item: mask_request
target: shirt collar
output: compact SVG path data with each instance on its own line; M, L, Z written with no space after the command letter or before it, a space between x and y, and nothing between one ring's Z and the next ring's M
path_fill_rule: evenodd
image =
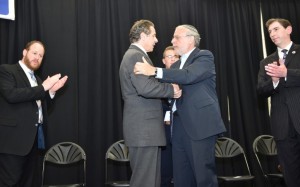
M285 48L281 48L277 47L278 52L279 52L280 54L283 49L289 50L286 52L288 53L293 43L292 40Z
M134 45L141 49L144 53L148 55L145 49L140 45L136 43L132 43L132 45Z
M27 75L34 74L34 73L35 72L30 69L29 69L20 59L19 64L23 70Z
M193 49L188 52L184 54L180 57L181 61L184 61L185 62L189 56L195 48L195 46Z
M193 49L182 55L182 57L187 58L192 52L195 48L195 46Z

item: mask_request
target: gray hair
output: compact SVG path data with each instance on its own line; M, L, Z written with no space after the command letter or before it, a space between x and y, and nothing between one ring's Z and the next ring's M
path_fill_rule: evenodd
M195 47L199 47L201 37L200 39L200 35L196 28L194 26L186 24L178 26L181 27L188 29L187 35L193 36L194 38L195 43Z

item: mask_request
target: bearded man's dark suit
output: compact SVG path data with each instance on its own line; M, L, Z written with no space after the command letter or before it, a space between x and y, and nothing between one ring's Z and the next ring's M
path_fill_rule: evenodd
M175 187L215 186L217 186L217 179L215 171L214 150L216 138L221 133L226 131L221 115L215 85L216 74L215 71L214 58L211 52L207 50L202 50L195 48L188 57L182 69L179 69L181 60L174 63L170 69L163 69L163 74L162 81L167 82L175 83L180 85L182 89L182 96L176 100L176 111L174 115L172 143L173 153L173 167L174 183Z
M296 167L294 170L299 172L294 172L286 173L285 177L289 177L292 175L296 175L294 178L298 179L300 184L300 166L299 160L300 156L300 148L294 148L290 149L294 152L286 151L285 152L285 148L293 146L292 144L287 141L283 141L288 137L292 137L296 136L300 137L300 46L296 44L292 44L291 48L290 48L286 57L285 63L287 70L287 77L280 78L278 86L274 89L273 83L271 77L266 74L265 67L266 65L278 60L278 50L261 61L260 66L260 70L258 76L258 82L257 89L259 94L266 97L271 97L271 114L270 118L271 126L271 131L276 141L278 148L280 164L282 165L284 170L285 164L289 164L291 168ZM297 166L296 162L299 163ZM281 143L286 142L283 144Z
M46 99L49 94L46 94L42 85L41 84L42 82L40 78L36 76L38 86L32 87L24 71L18 63L13 65L9 65L5 64L0 66L0 138L0 155L12 155L17 157L21 156L25 157L30 153L37 150L36 140L37 130L37 126L39 115L36 100L41 100L43 115L43 126L47 125L47 114ZM11 169L11 174L18 178L19 171L14 171L13 165ZM26 186L26 184L18 184L22 186Z

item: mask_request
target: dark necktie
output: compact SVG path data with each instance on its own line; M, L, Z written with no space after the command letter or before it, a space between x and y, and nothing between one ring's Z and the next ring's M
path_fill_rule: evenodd
M43 119L42 115L42 111L41 100L36 100L37 106L38 104L39 114L38 126L37 129L38 127L38 132L37 136L38 140L38 149L45 149L45 142L43 130L42 123ZM31 78L34 83L33 86L38 86L37 81L35 77L33 72L30 72L30 74Z
M284 49L280 51L283 53L283 61L285 64L285 60L287 55L288 50L287 49Z

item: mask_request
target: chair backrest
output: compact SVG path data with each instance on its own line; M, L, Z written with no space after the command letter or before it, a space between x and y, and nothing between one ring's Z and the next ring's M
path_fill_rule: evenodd
M115 161L128 162L129 160L129 154L128 147L125 145L124 140L120 140L116 142L109 147L106 153L106 159L110 159Z
M58 165L64 165L76 163L82 161L83 161L83 186L85 186L86 182L86 154L85 152L80 146L75 143L71 142L62 142L52 146L45 154L43 161L42 178L42 184L44 184L44 178L45 172L46 162L49 162Z
M256 138L253 143L253 149L254 153L258 153L260 154L273 156L277 155L277 148L276 143L273 136L269 135L261 135Z
M110 160L125 163L129 163L129 152L128 148L125 144L125 141L123 140L119 140L111 145L108 149L106 153L105 160L105 174L106 184L112 186L129 186L129 181L109 181L108 176L108 160Z
M243 148L235 141L229 138L225 137L222 137L218 138L216 143L215 150L215 155L216 157L225 158L229 158L234 157L238 155L243 154L244 152Z
M253 141L253 145L252 145L255 156L261 170L265 178L268 178L268 175L273 175L280 176L274 173L279 173L277 172L271 172L271 168L267 169L267 167L263 167L262 160L264 155L266 164L269 163L271 163L271 157L272 157L276 160L277 160L276 155L277 157L277 148L276 143L273 136L269 135L260 135ZM277 165L273 163L272 165L276 165L275 170L277 169L278 165Z
M243 155L243 158L249 174L250 176L251 174L249 166L244 150L239 143L238 143L232 139L227 137L221 137L217 139L215 146L215 157L220 158L232 158L241 155Z

